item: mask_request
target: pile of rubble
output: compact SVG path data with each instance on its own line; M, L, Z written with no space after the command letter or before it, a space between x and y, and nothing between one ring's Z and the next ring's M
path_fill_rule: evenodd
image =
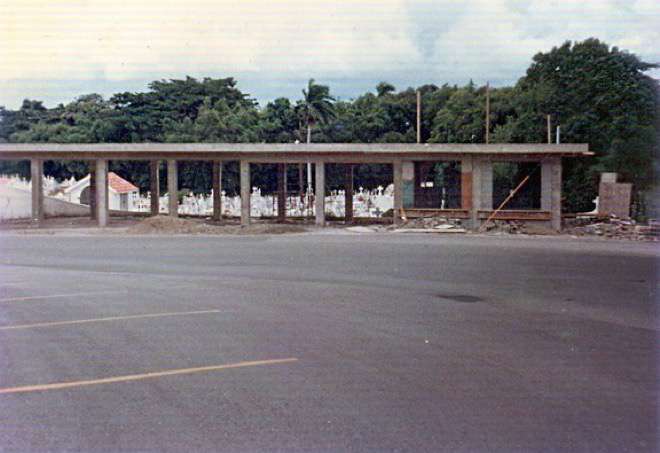
M388 230L400 232L420 232L425 231L463 233L467 231L463 227L460 219L454 219L443 217L419 217L405 220L400 224L387 227Z
M590 217L576 218L566 225L565 232L578 236L596 236L608 238L644 241L658 241L660 232L660 225L656 222L652 221L647 225L638 224L634 219L622 219L615 216L611 216L604 219L597 219Z
M481 229L485 232L499 234L513 234L536 235L552 235L557 234L557 232L546 226L534 223L528 223L524 221L516 220L491 220Z

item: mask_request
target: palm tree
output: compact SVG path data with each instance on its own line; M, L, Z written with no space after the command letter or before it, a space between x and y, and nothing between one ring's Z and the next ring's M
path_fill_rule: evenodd
M311 143L311 137L312 127L318 123L324 124L336 116L333 103L336 99L330 95L330 91L328 86L316 84L313 78L308 81L307 89L302 89L303 98L299 103L297 107L298 113L302 123L306 126L306 143ZM308 192L311 188L311 163L307 162L307 186ZM302 187L302 177L300 182L301 193L303 192ZM299 173L302 176L302 164Z
M314 79L310 79L307 88L302 90L303 98L299 105L299 113L303 122L306 126L307 130L307 143L311 143L311 131L313 126L317 123L325 123L336 116L333 102L336 100L330 95L328 86L315 84Z

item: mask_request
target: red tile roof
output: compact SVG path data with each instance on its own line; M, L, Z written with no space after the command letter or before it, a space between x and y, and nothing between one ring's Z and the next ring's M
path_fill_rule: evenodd
M113 172L108 172L108 181L109 185L115 192L120 193L127 193L131 192L138 191L138 187L137 187L128 181L122 178Z

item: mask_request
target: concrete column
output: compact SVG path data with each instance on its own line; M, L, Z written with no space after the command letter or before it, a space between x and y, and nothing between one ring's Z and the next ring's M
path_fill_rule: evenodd
M167 161L167 177L169 200L169 215L173 217L178 217L178 174L177 161L171 159Z
M545 158L541 163L541 201L540 205L542 211L551 211L552 207L552 183L553 159L549 158Z
M212 164L212 178L213 200L213 220L217 221L221 220L222 214L222 168L223 164L220 160L219 162L214 161Z
M315 169L315 222L317 226L325 226L325 162L315 162Z
M560 231L562 227L561 216L561 202L562 180L562 168L561 157L556 157L551 165L552 170L551 173L551 223L553 230Z
M473 175L473 170L472 157L468 156L461 160L461 209L472 211Z
M287 179L287 167L286 163L277 164L277 217L280 222L284 222L286 219L286 211Z
M159 202L160 190L159 173L160 161L154 160L150 162L150 212L153 217L159 214Z
M493 210L493 200L492 196L493 182L492 161L485 157L481 157L474 156L472 162L472 210L471 212L472 226L475 229L479 228L481 222L478 217L478 210Z
M95 221L96 217L96 165L96 161L92 161L88 164L89 168L89 175L90 175L88 196L90 209L90 218Z
M107 199L108 183L107 173L108 171L108 161L103 159L98 159L96 162L96 188L95 194L96 202L96 217L99 228L107 226L108 220L108 197Z
M403 180L402 161L393 161L393 184L394 188L393 199L393 224L399 224L402 222L401 213L403 206L403 189L402 184Z
M251 189L250 166L249 161L241 160L240 163L240 179L241 213L241 225L250 225L250 205Z
M33 221L38 222L42 222L45 216L44 207L43 184L43 160L34 158L36 159L31 159L31 216Z
M345 223L353 223L353 206L354 184L354 164L347 164L345 170L346 170L345 177Z
M478 210L483 209L481 204L482 198L481 190L482 186L482 166L481 157L472 157L472 191L470 195L471 197L471 206L470 213L471 225L474 230L478 229L480 225L480 221L478 215Z

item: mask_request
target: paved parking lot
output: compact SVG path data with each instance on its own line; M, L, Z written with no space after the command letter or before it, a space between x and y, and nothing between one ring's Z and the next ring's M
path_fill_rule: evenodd
M229 451L233 452L436 451L655 451L657 447L657 255L652 244L574 240L566 238L507 238L456 236L311 234L270 237L183 237L53 236L1 234L0 239L0 451Z

